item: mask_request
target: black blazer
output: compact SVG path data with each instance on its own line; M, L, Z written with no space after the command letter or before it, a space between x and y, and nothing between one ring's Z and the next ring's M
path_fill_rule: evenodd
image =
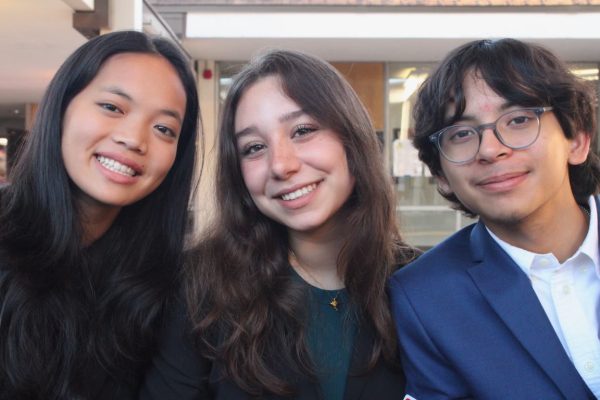
M200 357L187 337L188 327L183 307L180 307L169 320L163 332L159 349L145 378L141 389L139 399L144 400L190 400L194 399L235 400L253 399L231 381L220 379L220 366ZM380 361L368 374L348 376L344 400L399 400L403 398L405 381L404 376L399 368L392 368ZM297 394L292 397L285 397L270 395L263 397L264 400L290 399L299 400L325 400L319 394L318 385L307 377L288 371L282 371L282 375L288 377L290 382L296 382ZM354 349L351 360L350 371L356 370L358 366L366 365L371 343L371 333L360 329L355 338Z

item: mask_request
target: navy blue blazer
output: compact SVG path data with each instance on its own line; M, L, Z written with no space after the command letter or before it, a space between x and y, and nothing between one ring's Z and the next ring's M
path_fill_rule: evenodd
M582 379L563 348L534 291L528 277L491 237L481 222L463 229L394 274L390 281L392 309L398 332L407 384L406 393L420 400L451 399L467 399L504 400L508 399L579 400L595 398Z

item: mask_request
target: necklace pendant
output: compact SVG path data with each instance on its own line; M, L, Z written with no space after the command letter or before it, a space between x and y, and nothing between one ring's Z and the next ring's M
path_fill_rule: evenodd
M334 297L329 303L330 306L336 311L338 311L338 304L337 297Z

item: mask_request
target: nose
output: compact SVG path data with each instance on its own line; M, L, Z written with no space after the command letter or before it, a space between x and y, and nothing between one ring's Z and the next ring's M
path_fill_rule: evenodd
M480 144L477 156L477 160L487 162L492 162L495 160L507 157L513 150L506 146L498 139L493 127L487 126L480 132Z
M145 154L147 151L147 138L149 134L149 129L145 123L134 121L124 124L114 131L111 139L116 143L123 146L128 150L141 154Z
M290 138L286 137L271 144L270 153L271 169L271 173L274 178L284 180L289 178L300 169L301 163L294 144Z

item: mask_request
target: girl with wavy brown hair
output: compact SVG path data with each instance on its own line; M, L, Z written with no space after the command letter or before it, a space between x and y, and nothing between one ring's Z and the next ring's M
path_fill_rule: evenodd
M415 257L415 250L403 243L398 232L390 177L385 173L379 142L367 112L350 86L331 65L315 57L296 52L275 50L254 59L237 75L224 103L218 141L217 197L219 206L215 223L189 257L189 275L185 281L187 311L177 309L163 336L163 345L143 386L142 399L203 399L396 399L403 393L404 377L397 363L396 336L389 309L385 283L392 272Z

